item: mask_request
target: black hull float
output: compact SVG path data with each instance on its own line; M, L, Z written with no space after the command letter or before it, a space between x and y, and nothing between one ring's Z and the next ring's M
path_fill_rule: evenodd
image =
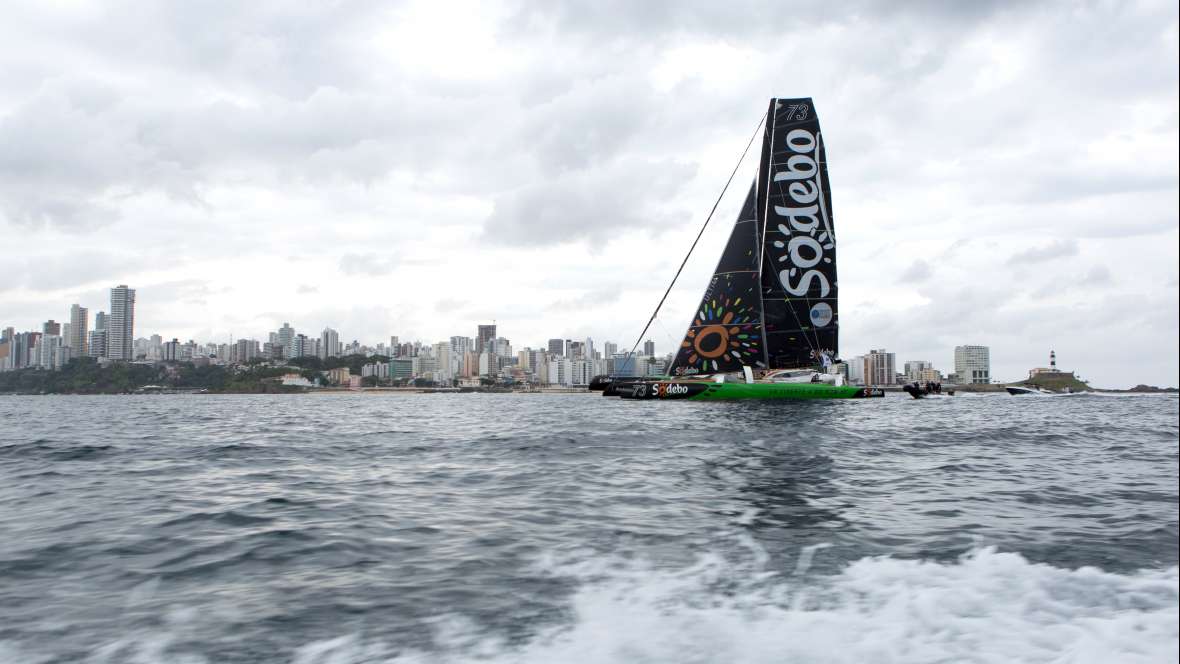
M610 397L628 396L633 392L636 385L644 381L644 378L636 377L620 377L600 375L592 378L589 385L589 391L600 391L603 396Z

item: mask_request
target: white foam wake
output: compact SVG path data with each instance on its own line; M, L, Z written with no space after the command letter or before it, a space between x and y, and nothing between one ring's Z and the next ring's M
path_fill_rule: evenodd
M398 655L391 662L617 663L825 663L1044 662L1048 663L1175 662L1180 656L1180 584L1177 569L1131 575L1110 574L1093 568L1070 570L1029 562L1019 555L982 549L953 564L874 558L857 561L836 577L810 581L795 588L775 575L753 575L735 584L721 559L709 559L687 571L667 572L631 567L597 570L584 565L572 571L591 578L573 598L575 620L564 627L549 629L523 647L509 647L460 622L443 623L436 651ZM301 653L296 664L335 664L383 661L369 646L351 638L311 645Z
M1176 568L1120 575L1091 568L1072 570L1028 562L1021 555L981 548L952 564L871 557L859 560L835 576L802 579L812 552L804 552L792 577L746 570L719 556L707 557L689 569L668 571L611 559L549 566L551 572L578 581L569 615L558 617L523 644L510 644L458 615L440 617L434 624L434 648L410 652L371 633L309 643L297 651L291 664L454 664L470 662L527 664L686 663L994 663L1027 662L1095 664L1176 662L1180 657L1180 574ZM177 653L168 634L134 635L96 651L90 662L206 662L199 654ZM33 662L42 659L0 643L0 663Z

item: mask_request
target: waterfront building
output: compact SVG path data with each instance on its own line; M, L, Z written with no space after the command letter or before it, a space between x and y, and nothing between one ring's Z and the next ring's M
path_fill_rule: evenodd
M284 359L284 347L281 343L267 341L263 346L263 357L270 361Z
M454 356L451 350L451 345L449 341L438 342L434 346L434 354L437 364L437 369L438 377L435 379L440 382L452 380L456 373L456 367L452 365Z
M563 356L565 353L565 340L560 338L552 338L548 340L547 347L548 353L555 356Z
M954 367L958 383L963 384L986 384L991 382L990 375L990 351L988 346L969 345L955 346L954 353Z
M239 339L234 345L231 361L242 363L248 363L260 355L259 344L257 341L249 339Z
M283 357L288 358L296 357L293 355L294 347L294 341L296 333L294 329L285 321L281 328L277 331L275 340L283 349Z
M450 343L452 354L460 358L473 351L474 344L472 338L461 336L451 336Z
M33 355L35 359L30 365L52 370L59 370L68 360L68 349L64 347L63 340L59 335L47 334L42 334L35 343Z
M566 350L566 356L575 360L584 358L584 347L582 342L569 340L567 343Z
M490 325L478 325L475 352L480 353L487 351L491 343L497 337L497 327L494 323Z
M558 385L568 387L572 386L573 374L573 360L567 357L563 357L554 355L549 361L546 382L551 385Z
M895 366L895 354L887 352L886 349L873 349L863 357L863 384L867 386L897 385Z
M390 367L389 363L369 363L362 366L361 377L374 377L381 381L389 379L389 371Z
M107 327L107 357L113 360L130 361L134 359L132 346L134 337L134 315L136 291L125 285L120 285L110 290L110 304L111 310Z
M904 373L907 381L916 381L920 380L919 376L922 371L932 368L932 363L928 361L908 361L904 363Z
M933 368L922 368L912 380L922 383L931 382L941 383L943 379L941 372ZM909 380L908 375L906 380Z
M492 341L492 352L498 357L512 357L513 353L510 341L506 338L498 337Z
M174 362L181 360L181 345L178 339L174 338L170 341L163 343L162 348L162 360Z
M861 385L865 384L864 372L865 360L864 356L856 356L846 360L847 379L850 384Z
M163 342L162 337L158 334L151 334L148 340L147 359L152 360L159 360L162 356L162 346Z
M299 358L307 356L311 356L315 354L315 348L313 340L309 339L305 334L299 333L294 336L290 346L291 350L288 356L289 359Z
M389 377L396 381L405 380L409 380L414 377L413 370L413 362L411 358L395 358L390 360L389 365Z
M478 375L483 376L493 376L499 373L499 369L498 356L490 352L480 352L478 356Z
M659 358L648 356L644 358L645 366L645 375L650 376L660 376L664 374L666 363L664 358Z
M571 375L570 384L573 386L587 386L594 375L594 366L592 360L582 359L571 360Z
M107 330L103 328L93 330L89 333L88 348L88 355L97 358L105 358L108 344Z
M329 358L338 356L340 352L339 332L331 328L327 327L321 333L320 338L319 357L325 361Z
M282 376L281 380L281 384L285 386L309 387L313 387L316 385L298 373L287 373Z

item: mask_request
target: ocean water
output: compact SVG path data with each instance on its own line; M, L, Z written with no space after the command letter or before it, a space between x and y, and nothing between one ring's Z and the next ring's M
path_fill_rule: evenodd
M590 395L337 395L0 397L0 664L107 663L634 662L1175 662L1180 656L1178 461L1180 401L1171 396L959 397L918 402L902 396L860 401L749 403L627 402Z

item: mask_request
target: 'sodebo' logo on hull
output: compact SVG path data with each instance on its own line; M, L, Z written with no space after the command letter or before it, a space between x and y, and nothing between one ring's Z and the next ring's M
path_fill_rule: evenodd
M688 394L689 390L687 386L673 383L659 383L657 387L657 393L660 398L684 395Z

